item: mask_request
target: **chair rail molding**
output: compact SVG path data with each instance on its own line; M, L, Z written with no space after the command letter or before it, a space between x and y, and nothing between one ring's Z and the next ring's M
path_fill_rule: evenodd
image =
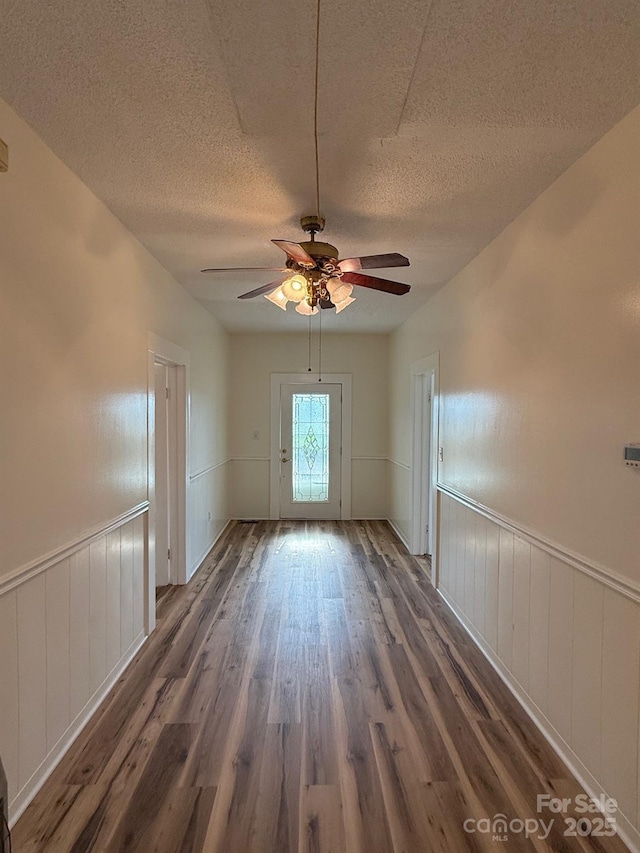
M439 482L437 486L438 491L479 514L501 527L510 531L531 544L632 600L640 604L640 583L621 575L613 570L593 562L584 556L561 545L491 509L447 485Z
M146 500L105 523L96 526L87 531L77 538L18 568L0 579L0 596L6 593L41 573L102 537L148 511L150 503Z

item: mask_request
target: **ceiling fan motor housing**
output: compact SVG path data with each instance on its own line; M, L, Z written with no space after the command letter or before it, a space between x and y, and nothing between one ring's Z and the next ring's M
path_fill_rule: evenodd
M337 261L339 256L338 249L330 244L317 241L308 241L298 244L303 247L312 258L317 261L328 260Z

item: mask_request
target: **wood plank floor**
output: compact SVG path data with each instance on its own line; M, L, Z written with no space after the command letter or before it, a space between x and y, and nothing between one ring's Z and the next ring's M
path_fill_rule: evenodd
M242 853L407 853L492 850L623 851L618 838L565 837L562 816L558 816L546 841L514 830L505 841L493 841L490 834L464 832L463 823L502 814L509 820L553 817L535 814L537 793L573 798L581 790L433 590L420 563L410 558L385 522L240 522L232 524L189 586L165 591L158 604L158 627L14 829L14 849L20 853L106 851Z

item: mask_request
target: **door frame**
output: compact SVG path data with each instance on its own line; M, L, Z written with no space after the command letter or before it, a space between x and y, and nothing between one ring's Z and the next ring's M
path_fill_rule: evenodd
M270 462L270 520L280 520L280 415L281 385L298 384L315 384L313 375L306 373L271 374ZM340 520L347 520L351 518L351 423L352 407L351 403L352 381L352 374L323 374L322 381L317 383L320 391L322 384L340 384L342 388L341 447L341 501Z
M147 464L148 471L147 484L149 507L147 576L145 580L145 629L148 635L154 630L156 619L156 600L155 540L156 518L155 479L155 380L154 363L159 362L175 367L175 398L177 415L175 440L177 477L176 482L176 518L175 569L172 573L172 582L184 585L187 581L187 503L190 402L190 356L189 352L149 331L147 349L147 368L148 376L147 399L147 443L148 447Z
M425 540L424 534L425 496L428 495L428 521L429 531L426 551L430 553L432 565L432 581L437 587L438 517L438 494L437 490L439 449L439 351L413 363L410 368L411 386L412 457L411 470L411 522L410 553L415 555L424 554ZM425 453L426 433L424 398L427 391L431 392L431 416L429 426L429 452ZM426 484L429 492L424 492Z

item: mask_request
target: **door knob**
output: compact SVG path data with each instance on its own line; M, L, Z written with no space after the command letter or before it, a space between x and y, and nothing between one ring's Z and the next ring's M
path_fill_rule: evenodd
M283 457L282 457L281 461L284 463L286 462L290 462L291 460L291 459Z

